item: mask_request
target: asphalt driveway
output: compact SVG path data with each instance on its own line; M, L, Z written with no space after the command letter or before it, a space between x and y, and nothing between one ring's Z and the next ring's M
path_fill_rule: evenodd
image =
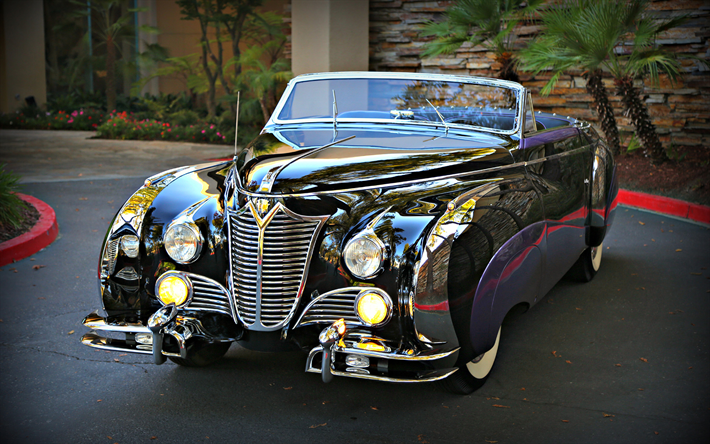
M182 151L171 144L83 140L78 134L4 131L0 131L0 156L24 176L24 191L48 203L56 210L61 235L51 246L31 257L0 269L0 435L4 442L110 443L157 442L287 442L438 443L705 442L710 436L710 228L622 207L604 246L602 268L591 284L559 283L536 307L504 324L499 359L488 383L472 396L455 396L440 391L433 385L400 385L339 378L325 386L317 375L304 373L305 355L257 353L233 345L223 362L205 369L185 369L170 363L155 367L150 357L97 351L80 345L82 317L99 306L95 272L101 240L114 213L147 176L171 167L229 155L229 147L187 145ZM71 139L87 145L83 155L73 155ZM107 143L94 151L93 142Z

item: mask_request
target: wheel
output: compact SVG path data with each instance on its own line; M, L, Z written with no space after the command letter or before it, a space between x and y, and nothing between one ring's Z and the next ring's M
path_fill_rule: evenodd
M187 358L168 357L171 361L181 366L190 367L204 367L212 364L221 359L226 353L231 346L230 342L207 343L205 342L197 342L188 347Z
M603 249L603 245L601 244L597 247L590 247L585 250L577 261L572 267L568 273L568 277L579 282L588 282L592 280L599 270L601 262Z
M485 353L480 355L464 365L460 366L458 371L441 381L441 386L447 391L458 394L470 394L484 385L494 365L500 342L501 328L499 328L495 342L492 348Z

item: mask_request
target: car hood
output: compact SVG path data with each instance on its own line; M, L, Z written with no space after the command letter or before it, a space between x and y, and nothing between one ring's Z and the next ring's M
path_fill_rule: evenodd
M430 180L438 177L478 170L511 163L512 159L509 150L517 142L507 137L487 133L447 134L443 130L423 131L413 131L405 129L359 128L338 128L337 132L330 128L300 128L294 129L267 128L238 156L237 163L241 187L248 191L279 194L337 191L372 186L376 187L405 182ZM324 146L353 136L350 140L320 149Z

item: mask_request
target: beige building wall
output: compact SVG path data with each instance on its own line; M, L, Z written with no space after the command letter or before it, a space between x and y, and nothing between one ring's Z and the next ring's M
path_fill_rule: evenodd
M312 72L353 71L367 71L369 54L369 2L365 0L292 0L292 69L295 75Z
M199 44L202 33L198 20L182 20L180 8L174 0L149 0L155 4L157 18L156 25L160 32L157 38L158 43L167 48L171 57L181 57L193 54L202 54ZM177 93L188 90L185 79L177 76L157 78L160 93ZM272 11L278 14L284 14L284 6L288 4L288 0L266 0L260 10L265 11ZM230 42L223 42L223 63L225 64L233 55ZM214 28L210 28L210 39L214 39ZM242 50L246 49L246 45L240 45Z
M33 96L39 106L46 103L47 92L45 66L44 18L43 0L1 0L0 5L0 29L2 36L0 36L0 75L0 112L10 112L14 111L23 105L26 97Z

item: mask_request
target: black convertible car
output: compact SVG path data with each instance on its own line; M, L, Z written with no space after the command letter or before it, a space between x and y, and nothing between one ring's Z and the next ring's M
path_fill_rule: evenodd
M229 161L179 168L152 176L120 208L105 237L98 268L100 295L105 317L95 311L83 320L92 331L82 337L83 344L100 349L153 355L156 365L168 359L182 366L204 366L221 358L233 342L259 351L303 350L306 372L319 373L326 382L337 376L397 382L440 381L454 392L469 393L482 385L491 371L499 347L501 323L512 308L535 305L565 273L588 282L600 267L603 239L613 220L617 190L613 156L591 126L573 118L534 111L530 93L517 83L492 79L441 75L363 72L302 75L292 80L261 135Z

